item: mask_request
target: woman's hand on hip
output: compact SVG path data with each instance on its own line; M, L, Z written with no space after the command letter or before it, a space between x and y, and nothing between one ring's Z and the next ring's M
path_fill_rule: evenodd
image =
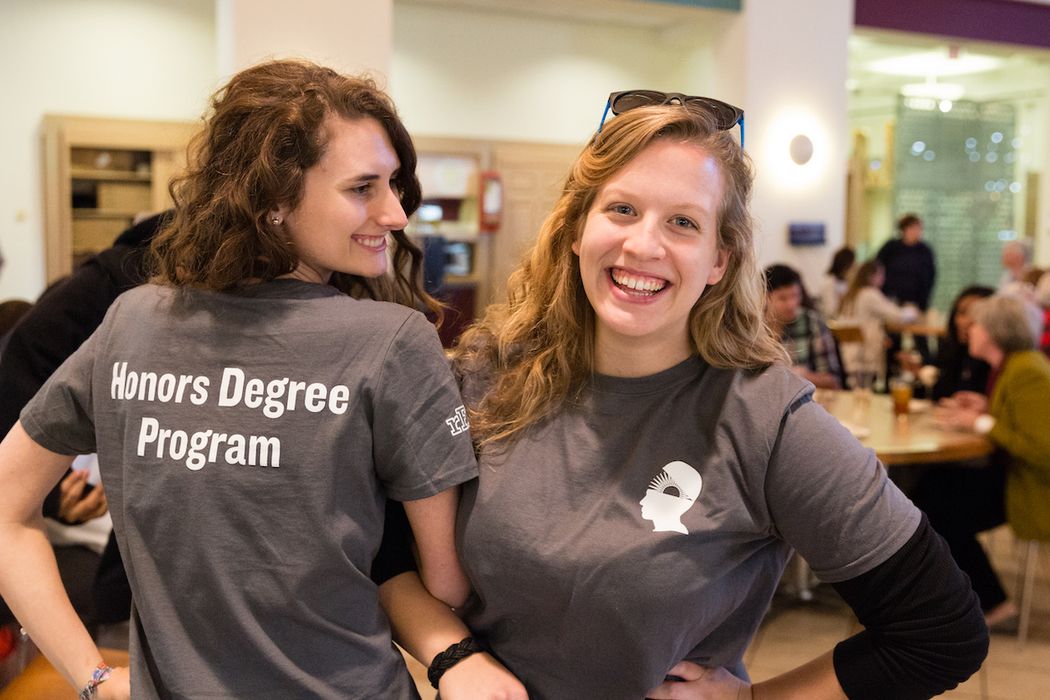
M524 685L490 654L480 651L461 660L443 674L439 682L439 693L442 700L527 700L527 693Z
M109 678L105 681L97 686L96 693L97 700L129 700L130 696L130 676L128 667L114 667Z
M646 697L650 700L752 700L751 686L733 675L723 667L710 668L686 661L681 661L669 670L668 675L683 679L679 681L666 681L650 691Z

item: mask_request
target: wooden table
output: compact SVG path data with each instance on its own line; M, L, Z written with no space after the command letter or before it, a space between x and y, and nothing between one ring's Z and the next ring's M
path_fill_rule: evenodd
M942 324L931 324L921 321L911 323L903 324L886 323L886 330L891 333L909 333L914 336L943 337L947 331L946 327Z
M969 460L986 456L993 451L993 444L984 436L969 432L942 430L935 425L932 416L932 406L927 402L913 400L912 405L915 410L907 416L898 417L893 414L892 399L889 395L876 394L860 395L847 391L817 390L814 399L854 433L862 444L875 450L877 456L885 465L920 464Z

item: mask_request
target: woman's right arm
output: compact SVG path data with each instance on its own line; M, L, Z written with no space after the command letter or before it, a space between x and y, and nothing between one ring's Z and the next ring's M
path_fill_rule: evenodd
M51 546L45 534L41 509L44 498L70 465L71 457L52 452L33 441L18 422L0 444L0 501L0 562L0 593L34 642L69 683L78 689L85 686L102 660L100 653L72 607L60 578ZM98 698L128 698L130 693L127 669L118 669L111 678L98 686Z
M436 655L471 635L470 631L449 607L429 594L415 572L405 572L384 582L379 589L380 600L390 620L394 638L402 647L423 664L429 666ZM478 652L461 660L444 673L439 682L439 691L444 700L525 700L527 696L524 686L503 666L486 652Z
M918 310L912 307L905 307L898 305L888 298L879 290L872 288L875 293L871 295L871 310L875 316L884 323L909 323L917 320Z

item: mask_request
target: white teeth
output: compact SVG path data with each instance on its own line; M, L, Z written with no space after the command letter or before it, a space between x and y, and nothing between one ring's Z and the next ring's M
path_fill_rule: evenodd
M666 286L667 282L657 278L632 275L621 270L613 269L611 272L611 277L616 284L624 288L639 292L652 294L661 290Z
M352 239L366 247L375 248L380 248L385 242L385 236L356 236Z

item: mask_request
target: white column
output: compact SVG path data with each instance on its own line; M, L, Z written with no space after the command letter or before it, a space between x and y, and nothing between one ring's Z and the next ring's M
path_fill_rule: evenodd
M1041 146L1041 153L1034 154L1033 161L1033 166L1039 173L1039 191L1036 201L1035 251L1035 265L1045 268L1050 265L1050 134L1044 130L1039 139ZM1044 96L1042 100L1041 109L1037 107L1037 112L1046 115L1050 114L1050 79L1046 79L1045 83ZM1040 129L1045 122L1031 124L1033 129Z
M844 241L846 181L848 151L847 96L846 90L848 42L853 20L852 3L839 0L748 0L730 30L724 33L714 51L720 94L737 99L746 112L746 148L755 162L756 178L752 209L756 222L758 254L762 265L782 261L798 268L812 291L833 253ZM825 225L826 245L818 247L789 246L787 229L790 222L821 222ZM789 141L798 134L808 136L814 146L811 161L797 166L789 157Z
M305 58L348 73L370 72L383 87L387 86L393 50L393 0L295 0L218 0L216 4L216 19L219 73L224 80L239 70L269 58Z

